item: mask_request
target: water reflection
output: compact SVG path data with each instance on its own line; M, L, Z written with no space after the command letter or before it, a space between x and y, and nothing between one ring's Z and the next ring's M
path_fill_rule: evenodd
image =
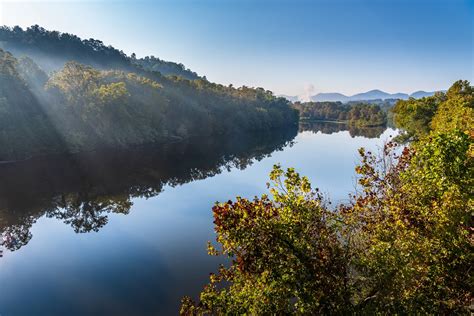
M315 122L307 121L305 122L300 122L299 128L300 132L306 131L310 131L314 133L320 132L324 134L331 134L347 130L352 137L360 136L368 138L379 138L386 129L387 128L383 126L371 127L358 127L351 125L343 123L331 122Z
M159 146L148 146L136 148L132 150L107 150L71 155L49 156L11 164L0 164L0 258L3 254L1 246L13 251L27 244L33 238L30 229L37 219L44 216L58 219L71 226L76 233L96 232L108 223L108 213L128 214L132 206L132 199L138 197L148 198L158 195L165 185L175 186L216 175L225 169L229 170L233 167L243 169L250 165L254 160L258 161L287 145L297 134L296 128L271 133L239 135L232 138L194 139L184 142ZM369 128L358 128L342 124L327 122L301 122L298 130L327 134L348 130L352 137L359 136L370 138L380 137L385 128L381 127Z
M296 128L282 131L255 135L239 135L231 138L197 139L161 146L149 146L137 148L133 150L108 150L71 155L50 156L17 163L0 165L0 234L3 239L3 246L11 251L16 250L27 244L32 237L31 228L37 219L44 216L58 219L71 226L77 234L99 230L107 224L109 213L129 214L133 198L140 197L148 198L158 195L165 185L174 186L213 176L233 167L243 169L251 164L286 146L297 134Z
M93 153L64 157L50 157L8 166L0 164L0 232L11 232L12 237L8 242L10 249L14 250L29 242L27 246L13 252L7 250L0 262L0 315L172 315L178 313L180 299L185 295L198 295L208 280L208 273L218 269L222 259L206 255L206 242L214 239L211 206L216 201L224 201L240 196L249 198L268 192L265 184L273 164L281 163L283 167L295 167L336 204L344 201L354 189L354 167L358 161L357 149L361 147L374 151L397 131L388 129L379 138L353 137L346 131L324 135L321 128L314 126L315 133L308 131L302 132L294 138L296 131L286 131L281 134L239 136L232 139L203 139L157 148L140 148L133 151L120 151ZM131 213L126 216L119 216L115 213ZM100 233L84 233L96 230Z

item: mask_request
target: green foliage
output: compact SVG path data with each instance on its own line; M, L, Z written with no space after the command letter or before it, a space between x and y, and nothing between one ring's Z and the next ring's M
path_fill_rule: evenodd
M408 100L399 100L391 111L394 113L394 122L396 126L407 132L407 138L414 137L418 138L429 133L429 125L439 105L445 98L444 94L438 93L433 96L417 99L411 98Z
M465 116L472 108L472 89L467 82L457 82L445 96L438 95L443 101L432 115L432 131L400 152L396 143L387 143L380 156L360 149L362 160L357 168L359 191L351 197L351 203L330 209L316 190L312 190L308 181L290 168L285 172L277 165L270 175L272 200L265 195L252 201L241 198L213 207L217 240L221 245L221 251L210 247L211 254L228 256L231 260L229 268L221 267L217 275L212 275L197 304L187 297L182 300L182 314L351 314L469 314L472 302L472 264L474 257L473 231L474 143L472 118ZM432 106L433 99L425 98L426 105L410 100L398 107L412 108L407 113L422 112ZM444 106L456 107L452 117L447 119Z
M217 275L212 274L210 283L201 294L201 303L195 307L189 298L184 299L181 313L244 314L309 313L315 312L326 313L332 311L336 312L345 300L345 250L338 240L338 222L335 214L327 210L319 193L312 190L307 178L301 177L291 168L284 172L279 166L275 166L270 176L273 200L264 195L251 201L243 198L214 206L213 211L218 242L223 246L219 251L209 245L209 253L215 255L226 255L232 259L232 264L229 268L221 267ZM221 282L231 282L232 286L222 288Z
M132 63L141 67L145 70L149 71L158 72L165 76L172 75L181 77L190 80L201 79L196 73L187 68L182 64L178 64L173 62L165 61L153 56L148 56L144 58L139 59L133 58L132 54Z
M124 147L147 143L176 141L195 136L225 135L251 131L256 132L267 131L296 124L298 119L296 112L285 99L273 96L272 92L259 88L225 86L209 82L180 64L166 62L154 57L139 59L133 54L130 58L122 52L97 40L83 40L71 34L48 31L36 25L23 30L19 27L0 27L0 46L19 56L28 56L17 60L10 54L2 53L0 60L0 69L11 77L0 97L3 109L0 113L7 112L11 114L13 107L19 114L24 107L14 107L13 104L24 102L41 114L36 117L38 122L33 124L33 118L26 114L0 117L11 122L11 130L0 133L0 160L26 158L39 153L74 152L92 149L101 146ZM34 134L20 129L12 126L24 126ZM50 79L42 69L52 74ZM36 133L41 125L44 132ZM18 89L11 89L12 85L18 85Z
M431 123L432 129L438 131L447 131L457 129L467 131L474 126L474 87L467 81L462 81L460 80L453 84L453 85L446 93L447 100L439 105L438 109Z
M447 132L454 129L458 129L466 131L473 126L474 120L474 89L468 81L459 80L445 93L438 92L433 96L416 100L412 98L406 101L400 100L393 109L395 125L406 132L405 139L413 138L418 139L428 135L431 130Z
M120 100L126 97L128 93L125 82L116 82L118 83L102 84L94 91L96 96L100 103L105 104L111 102L115 102Z
M31 57L44 69L48 72L57 71L66 63L71 60L103 70L108 69L118 69L118 70L139 72L143 70L153 72L158 72L164 75L175 75L192 80L201 78L196 73L184 67L184 65L172 62L164 61L153 56L140 59L136 58L135 54L129 57L121 51L111 46L106 46L102 41L93 39L87 39L83 40L75 35L56 31L49 31L36 24L23 30L21 27L16 26L11 28L6 26L0 26L0 47L11 52L17 56L21 56L26 55Z
M474 175L472 161L467 151L473 142L471 137L459 131L453 131L445 134L434 133L425 141L404 150L397 163L387 168L387 156L380 163L373 154L362 152L363 162L357 170L361 177L359 181L363 189L362 193L355 197L353 205L345 208L343 213L355 237L351 246L353 250L353 263L359 276L353 282L360 291L357 296L365 301L364 308L380 312L407 313L415 312L430 313L466 312L470 302L470 281L467 277L472 261L473 246L469 235L472 228L472 188ZM391 151L386 148L386 155Z
M29 57L24 56L18 59L17 69L20 76L27 84L30 90L41 90L44 86L48 80L47 74Z
M17 56L21 56L26 55L30 57L45 70L49 73L58 70L67 62L73 60L103 69L117 68L130 70L133 67L129 59L123 52L116 49L111 46L107 46L102 42L98 40L92 39L83 40L73 34L63 33L56 31L48 31L38 25L34 25L24 30L20 26L11 27L4 26L0 27L0 47L11 52Z
M302 119L307 120L344 122L350 125L360 127L364 127L381 126L387 124L387 119L386 114L379 105L362 103L344 104L340 102L314 102L300 103L298 102L293 105L299 112Z
M0 65L5 83L0 89L0 122L6 122L0 129L0 160L24 158L34 155L58 152L75 152L93 149L101 146L116 147L127 147L146 143L175 141L195 136L206 136L255 131L267 131L296 124L298 117L286 99L274 97L272 93L261 88L235 88L211 83L203 79L191 81L178 76L164 77L154 72L135 73L116 70L103 71L75 62L67 62L62 70L55 73L45 82L45 74L31 59L25 58L18 61L10 54L0 50Z
M11 54L0 49L0 74L3 76L13 76L18 77L18 72L17 74L16 67L17 61Z

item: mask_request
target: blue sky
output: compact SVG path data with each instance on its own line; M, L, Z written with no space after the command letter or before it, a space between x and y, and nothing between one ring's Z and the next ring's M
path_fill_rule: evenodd
M434 90L445 89L457 79L474 80L474 0L385 0L315 0L311 1L297 0L239 0L115 1L111 0L93 1L46 1L0 0L0 24L26 26L38 24L48 29L73 33L84 38L97 38L130 54L134 52L139 56L154 55L163 59L180 62L212 81L225 84L261 86L278 94L301 95L308 92L339 92L351 94L379 88L389 92L412 92L416 90Z

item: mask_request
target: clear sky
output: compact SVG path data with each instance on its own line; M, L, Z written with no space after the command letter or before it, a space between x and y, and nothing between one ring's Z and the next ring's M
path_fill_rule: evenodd
M83 38L97 38L129 54L134 52L139 56L153 55L163 59L182 63L212 81L225 84L261 86L278 94L301 95L308 89L311 93L336 91L349 94L378 89L393 93L445 89L457 79L474 80L474 0L315 0L311 1L295 0L211 0L127 1L99 0L68 1L64 0L46 1L0 0L0 24L9 26L18 25L25 27L38 24L50 30L73 33Z

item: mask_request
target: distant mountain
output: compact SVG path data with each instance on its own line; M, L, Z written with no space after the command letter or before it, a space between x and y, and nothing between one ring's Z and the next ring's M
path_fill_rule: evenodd
M388 98L392 98L390 94L380 90L373 90L363 93L356 94L350 97L349 96L350 101L369 100L375 99L379 99L383 100Z
M363 101L378 100L397 99L401 99L405 100L411 97L416 98L420 98L434 95L436 92L431 92L419 91L415 92L410 95L403 93L396 93L392 94L379 90L370 90L370 91L349 96L339 93L319 93L311 97L311 100L317 102L335 102L339 101L344 103L352 101Z
M389 98L387 99L401 99L405 100L409 98L409 95L404 93L394 93L396 94L391 94Z
M345 102L350 101L348 97L340 93L318 93L318 94L311 97L311 100L317 102L329 101L334 102L338 101L343 102Z
M431 96L435 94L435 92L418 91L417 91L413 93L409 96L416 99L426 97Z
M364 93L361 93L350 96L335 92L336 93L319 93L315 95L311 96L311 101L318 102L341 102L343 103L359 101L372 101L377 100L381 101L388 100L394 100L401 99L405 100L411 97L417 99L434 95L436 92L417 91L411 94L401 93L396 93L392 94L379 90L375 89ZM282 97L292 102L302 101L299 96L279 95L277 97ZM440 90L440 92L445 92L445 90Z

